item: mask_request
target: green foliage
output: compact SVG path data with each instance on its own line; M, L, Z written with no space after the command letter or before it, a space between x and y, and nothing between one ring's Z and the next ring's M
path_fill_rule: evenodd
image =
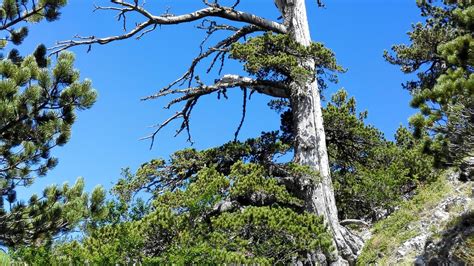
M28 202L18 201L16 195L17 186L31 186L36 176L43 176L57 164L57 159L50 156L50 152L54 147L64 145L69 140L76 110L89 109L96 99L96 92L92 89L90 80L79 81L79 73L74 67L74 56L70 53L61 53L53 66L46 55L47 51L45 45L39 45L32 55L23 58L15 48L10 51L7 58L0 61L0 214L0 245L17 248L24 245L36 246L49 245L53 236L72 230L77 224L91 215L95 217L105 216L105 211L102 207L105 192L100 188L95 189L90 200L84 191L82 178L73 186L52 186L45 189L42 196L33 195ZM64 0L42 0L38 1L18 0L2 0L0 4L0 30L8 35L0 41L0 50L10 42L19 46L28 34L27 23L39 21L43 19L50 21L56 20L59 16L59 10L68 2ZM10 204L5 208L5 200Z
M456 163L468 156L472 156L474 148L474 77L473 73L474 51L473 27L474 7L471 1L445 1L440 5L424 2L419 3L422 13L426 20L424 24L420 23L415 25L409 34L411 45L397 45L392 48L394 55L385 52L386 59L393 64L400 65L403 72L408 73L416 73L418 79L407 83L403 86L412 93L413 97L411 103L413 107L417 108L421 111L411 118L410 122L415 128L415 136L425 140L425 150L436 155L438 165L442 165ZM428 132L429 137L423 132Z
M146 245L152 249L161 247L153 261L181 263L209 263L222 262L237 263L280 262L287 263L296 258L304 257L306 253L317 249L330 252L331 238L323 225L321 218L305 213L296 212L301 205L301 201L290 194L285 187L277 183L275 179L269 176L261 166L239 162L231 166L229 174L225 176L214 168L204 168L196 173L195 180L182 189L166 193L156 198L154 203L157 209L166 212L164 216L173 221L170 225L169 221L153 222L149 224L154 227L160 223L160 227ZM161 242L168 239L168 243Z
M422 145L412 137L410 132L402 126L397 132L396 143L383 140L371 147L367 147L366 154L361 153L359 157L349 163L342 161L339 165L336 160L332 166L334 169L333 176L336 192L336 199L338 203L338 209L341 217L348 218L359 217L371 220L377 220L384 217L380 214L389 215L399 203L403 196L412 191L421 183L430 182L434 179L435 173L432 168L433 158L423 154ZM415 144L408 147L399 142L402 135L409 138Z
M381 212L385 211L385 215L390 213L404 194L414 189L420 181L427 181L432 175L432 158L422 154L422 145L412 137L409 131L402 127L398 129L395 143L385 140L382 133L373 127L364 124L363 120L367 116L366 112L356 115L355 99L347 99L344 93L337 93L333 99L335 105L329 104L324 113L328 130L328 151L331 157L330 161L335 187L339 213L341 217L346 218L360 217L371 220L378 220ZM345 134L348 140L340 140ZM336 126L336 122L346 126Z
M142 190L157 195L167 191L172 191L186 184L190 178L192 181L197 172L207 166L216 168L221 173L225 175L229 174L234 163L241 160L255 163L261 165L271 172L277 170L272 168L275 157L285 154L291 147L284 143L279 139L278 132L270 132L268 133L263 133L261 137L248 140L244 142L230 142L219 147L201 151L193 149L186 149L178 151L171 155L169 164L164 160L152 160L142 165L135 174L131 174L129 169L123 170L123 177L117 183L113 190L121 199L127 201L132 197L135 192Z
M298 178L304 178L308 179L309 178L312 182L317 183L321 181L320 174L318 171L313 170L310 166L297 164L297 163L290 162L285 165L286 167L286 171L290 176Z
M238 162L232 166L230 176L233 183L230 193L231 198L237 199L241 198L245 200L254 197L255 205L262 205L269 204L265 201L274 201L286 205L291 205L302 206L303 202L300 200L294 197L287 191L285 187L277 183L277 179L265 177L265 172L264 168L255 164L245 164ZM272 197L270 198L264 198L266 197Z
M145 227L143 223L139 223L133 222L135 213L133 209L137 206L127 206L124 202L110 201L106 203L102 202L97 202L93 199L102 198L106 195L100 194L96 188L90 198L89 211L88 215L81 220L80 227L86 235L73 238L66 236L52 243L38 247L32 246L22 246L11 251L12 258L18 263L39 264L44 265L85 264L90 263L96 265L108 265L120 262L127 264L142 261L143 254L138 253L144 245L145 237L145 233L149 228ZM102 208L94 210L93 205L100 205ZM94 192L100 195L94 197Z
M261 137L241 142L230 142L220 147L201 151L187 149L174 153L168 161L159 159L145 163L135 173L125 168L122 177L113 189L117 199L105 202L105 192L98 187L89 197L82 192L82 182L72 187L52 187L47 189L42 200L33 197L28 205L16 203L10 213L5 213L5 231L10 229L11 239L3 240L6 245L15 246L14 259L20 263L57 265L66 264L216 264L290 264L318 250L330 257L333 251L332 238L321 217L305 212L303 189L293 179L311 177L311 182L319 182L318 173L302 165L278 162L278 156L292 153L293 139L291 110L287 101L280 101L273 106L282 110L282 131L263 133ZM15 186L31 184L35 174L43 175L57 163L49 154L51 148L67 143L76 109L86 109L92 105L96 96L89 81L79 82L79 74L73 67L73 54L63 53L50 71L45 46L39 46L32 56L22 58L16 50L0 63L0 72L4 78L0 83L0 154L5 171L0 171L2 198L15 203ZM406 127L398 130L395 142L387 141L379 130L366 124L367 112L358 113L355 100L340 90L323 111L331 169L340 217L378 220L380 212L391 213L404 195L432 178L433 157L424 155L423 151L442 144L443 139L427 144L414 137ZM464 123L463 116L457 120L443 106L462 113L472 94L471 64L472 36L466 32L471 28L471 10L437 8L428 4L422 4L427 17L437 13L426 25L416 24L410 36L416 45L395 47L396 57L386 54L387 60L402 65L405 72L419 71L427 59L434 62L430 72L419 72L419 81L407 83L406 87L414 94L413 103L422 112L411 119L416 137L429 138L426 127L439 133L432 125L447 116L453 128ZM344 71L337 63L332 52L319 43L304 47L286 35L267 33L231 47L230 57L244 63L244 69L255 77L284 83L301 82L314 78L313 66L321 89L325 87L324 78L337 82L335 73ZM384 252L414 233L402 227L421 208L408 207L393 215L398 218L389 225L381 223L374 229L382 236L368 244ZM59 10L67 1L44 0L38 4L43 10L29 17L33 20L57 18ZM77 226L81 221L82 235L75 240L50 241L53 235ZM439 190L427 199L423 191L413 199L424 206L443 193L445 188L432 183L429 191ZM19 7L12 1L3 1L2 20L13 20ZM18 45L27 34L27 28L11 30L11 41ZM133 198L141 192L150 193L149 204ZM366 251L362 261L372 262L374 254ZM17 225L26 216L29 223ZM434 61L433 54L439 55L440 61ZM465 29L459 31L453 29L459 25ZM438 110L426 104L434 102ZM10 228L27 228L16 231ZM439 18L448 15L448 20Z
M331 173L334 185L339 215L341 219L355 218L371 220L377 220L381 218L380 213L388 214L394 210L402 196L415 189L420 182L431 181L435 174L432 169L433 157L423 154L424 146L422 142L414 138L408 129L401 127L397 132L395 142L387 141L379 130L372 126L368 125L364 122L368 115L366 111L358 113L355 99L349 97L345 90L341 90L332 96L331 100L323 110L323 115ZM271 107L282 112L282 140L290 146L293 138L291 110L286 102L273 102Z
M0 210L0 219L1 217L0 230L1 234L0 243L4 246L17 248L26 245L37 247L50 244L52 237L59 233L68 231L72 229L86 217L93 216L106 211L101 207L91 208L91 206L96 206L103 205L104 195L103 189L98 188L94 190L92 198L87 193L83 192L84 184L83 179L78 179L74 185L70 186L66 183L62 186L55 185L48 187L44 190L42 195L32 195L27 203L21 201L12 205L8 212L3 209Z
M211 218L209 224L196 224L193 229L189 230L189 222L176 216L170 212L166 215L161 214L157 217L168 217L178 225L171 227L169 221L163 222L162 218L158 221L154 220L152 224L160 224L159 234L160 238L155 237L150 245L158 255L145 260L156 263L196 264L233 263L287 263L298 258L304 257L307 252L331 246L331 238L322 224L322 219L307 213L299 214L287 208L267 207L249 207L236 212L227 212ZM162 244L167 244L169 248L164 248ZM180 228L181 224L188 229ZM171 234L177 234L172 237Z
M46 265L83 264L90 263L96 265L110 265L120 261L124 264L129 264L139 261L139 254L133 253L143 244L143 231L135 226L128 223L124 223L113 227L107 226L96 229L93 233L92 237L85 239L83 243L75 240L56 243L53 247L42 246L38 248L24 247L12 254L16 262L23 263Z
M5 252L1 251L0 252L0 265L2 266L6 266L11 265L10 258Z
M387 141L380 131L364 122L368 112L358 112L355 99L349 97L343 89L334 95L323 111L330 163L340 219L353 218L376 220L382 218L381 213L387 215L394 210L402 196L412 191L421 183L432 181L436 173L432 168L433 157L423 154L424 143L414 138L409 130L401 127L397 132L396 142ZM318 174L305 167L291 163L275 163L276 158L291 151L293 137L291 112L285 102L274 103L273 107L279 107L282 114L282 132L264 133L262 137L244 142L232 142L220 147L199 152L192 149L182 150L171 156L171 166L161 160L153 161L142 166L134 176L130 174L119 181L115 189L119 195L126 195L123 199L130 199L132 191L141 190L159 194L164 191L164 186L173 191L193 179L197 172L205 166L212 166L225 175L230 175L233 163L240 160L252 162L258 164L249 172L266 171L276 177L296 177L311 176L318 180ZM250 183L247 187L258 187L259 183ZM258 179L252 178L252 182L257 182ZM279 181L285 183L284 179Z
M332 250L332 239L323 222L322 218L302 211L300 200L291 194L259 165L237 161L231 166L227 174L218 171L216 166L204 166L182 183L179 188L172 189L168 188L162 193L156 195L153 201L153 208L138 219L131 219L131 214L119 214L126 219L117 220L113 217L99 226L89 226L83 239L54 244L41 258L46 259L49 264L69 263L74 262L100 264L130 263L159 264L167 263L182 264L244 263L249 264L289 263L294 260L304 258L307 253L320 250L328 255ZM23 253L19 253L17 261L30 262L35 258L31 253L37 252L26 248ZM173 161L178 166L181 162L175 158L166 165L169 172L181 169L174 168ZM121 211L129 212L130 208L124 207ZM203 156L206 151L194 153ZM116 217L113 211L108 213Z
M79 72L73 67L74 57L71 53L62 53L55 64L51 69L39 67L34 56L28 56L18 65L9 60L1 60L0 65L0 74L2 78L0 83L0 189L2 198L6 198L12 204L15 200L15 186L28 186L33 182L35 175L43 176L57 164L57 159L50 156L50 150L55 147L64 145L70 139L71 127L75 120L75 109L90 109L96 98L96 92L92 89L90 80L79 82Z
M144 240L144 228L140 228L141 225L132 223L125 222L111 226L104 226L93 230L90 237L84 239L83 246L83 253L85 255L86 260L94 264L103 265L110 265L118 262L131 263L139 261L140 257L140 247L143 246ZM70 249L68 254L63 254L67 257L76 256L80 254L74 254L74 249Z
M47 265L49 263L50 259L53 256L49 253L49 249L45 246L39 246L41 247L31 248L23 248L19 250L14 254L12 256L14 262L16 257L17 258L22 258L21 261L24 262L35 263L43 265Z
M330 234L325 229L322 218L307 213L299 214L287 208L253 207L249 207L241 213L225 213L212 220L212 225L217 228L212 235L212 241L216 243L222 243L230 251L236 244L240 245L236 249L243 253L249 252L263 259L272 258L271 263L287 263L295 259L304 257L307 253L326 247L330 247L332 239Z
M372 229L374 234L365 245L363 250L357 261L357 265L370 265L375 263L384 265L391 263L387 261L391 252L407 240L416 236L420 233L413 229L409 225L421 219L424 213L430 213L435 205L447 195L452 192L452 188L443 177L439 177L436 181L419 189L416 195L409 201L403 202L398 210L387 218L375 224Z
M21 44L28 34L28 30L27 26L16 27L22 24L31 23L36 23L44 19L50 22L58 19L60 15L60 9L64 7L67 3L67 0L39 0L41 1L33 0L2 0L0 3L0 31L4 32L8 34L6 38L4 38L0 44L0 49L4 49L9 41L15 45Z
M300 64L308 59L313 60L318 70L318 76L325 76L327 71L334 72L344 72L343 68L337 64L335 57L333 52L320 43L312 43L309 47L305 47L298 43L288 35L280 34L265 33L261 36L251 38L244 43L233 43L231 50L230 57L244 63L244 69L251 74L256 76L259 79L268 79L287 82L292 80L299 82L303 82L314 77L314 73L308 68ZM329 76L330 81L337 81L337 76L333 74ZM326 86L322 83L323 87Z

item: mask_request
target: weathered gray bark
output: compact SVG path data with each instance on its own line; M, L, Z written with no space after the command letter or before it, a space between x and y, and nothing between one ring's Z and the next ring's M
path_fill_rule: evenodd
M311 184L302 184L307 210L324 217L333 235L337 250L335 264L344 264L343 258L352 263L363 242L354 236L339 224L333 186L330 173L321 106L320 95L317 82L314 78L303 84L296 82L291 83L290 100L293 113L293 121L295 132L295 147L294 161L302 165L307 165L318 171L321 179ZM305 4L305 0L279 0L277 5L281 10L290 35L301 44L307 46L311 45L311 40ZM300 62L306 67L314 71L315 65L313 59Z

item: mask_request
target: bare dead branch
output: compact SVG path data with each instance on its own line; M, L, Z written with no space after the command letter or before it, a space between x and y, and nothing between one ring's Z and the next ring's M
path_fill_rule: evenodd
M288 98L289 96L286 85L284 83L265 80L256 80L248 77L244 77L236 75L225 75L213 85L206 85L202 84L196 87L162 91L154 95L143 98L142 100L154 99L173 94L183 94L185 95L171 101L166 108L170 107L174 104L194 97L212 93L226 88L243 87L274 97L283 98Z
M349 225L354 224L359 226L370 227L370 226L366 221L355 219L347 219L342 221L339 223L343 226L345 226Z
M245 120L246 113L247 101L247 88L243 87L245 88L242 88L243 92L243 100L242 111L242 115L241 120L235 133L234 141L237 141L238 136Z
M201 22L201 25L198 25L197 28L200 29L206 30L207 35L201 43L200 46L200 53L202 54L204 49L204 45L211 36L216 32L221 30L236 31L240 30L241 29L230 25L222 24L217 24L217 22L213 20L205 19Z
M216 44L216 45L210 48L205 52L200 54L200 55L193 59L190 66L186 72L179 78L160 90L157 94L153 95L143 98L143 100L157 98L157 95L161 93L170 89L181 82L182 86L187 80L189 88L194 77L195 69L200 62L204 59L217 52L221 49L229 46L236 42L243 37L247 35L255 32L262 31L262 29L252 25L250 25L242 28L237 31L232 35ZM208 72L210 71L208 68Z
M150 20L153 20L154 16L141 6L138 6L138 2L136 2L133 4L125 2L121 0L111 0L111 2L120 6L124 6L125 7L133 10L137 12L143 16Z
M155 16L136 3L132 4L121 0L112 0L112 3L116 4L120 7L96 7L96 9L107 10L113 10L119 12L119 17L125 16L125 13L134 11L142 15L147 20L137 25L134 29L125 34L101 38L95 38L76 40L70 40L58 42L56 46L51 48L51 54L56 54L63 50L79 45L104 44L119 40L127 39L144 30L149 26L154 25L174 25L201 20L207 18L221 18L233 21L246 23L260 28L267 31L272 31L278 33L286 33L287 29L283 24L260 17L256 15L236 10L231 7L222 7L215 3L210 3L204 1L208 7L187 14L179 15L168 14Z
M155 30L157 26L156 24L154 25L150 28L146 30L141 32L139 36L136 37L137 40L141 39L143 36Z
M141 139L151 139L151 144L150 149L153 146L155 137L159 132L163 128L173 121L178 119L182 119L181 125L176 134L177 135L186 130L188 137L188 141L191 141L191 136L189 126L189 119L193 109L200 97L217 92L223 93L230 88L243 88L244 90L243 116L236 133L237 136L245 118L247 99L247 89L254 90L261 93L275 97L288 98L288 93L285 84L266 80L257 80L245 77L234 75L224 75L221 79L217 80L214 85L207 85L201 82L199 78L196 77L198 85L199 86L180 89L167 90L146 98L144 99L151 99L171 95L180 94L182 95L171 100L165 108L169 108L175 104L183 102L185 103L184 107L173 115L160 124L155 126L156 130L150 135Z
M240 0L236 0L236 1L232 7L232 8L236 8L240 3Z
M151 142L150 149L153 147L155 135L163 128L169 124L171 122L176 119L183 116L181 112L175 112L177 113L170 117L161 124L159 125L157 125L153 126L158 128L149 136L144 137L139 140L143 140L150 139L152 140Z
M138 25L132 30L122 35L113 36L105 38L97 38L94 36L87 37L75 36L76 40L72 40L62 41L58 42L56 46L48 49L52 51L51 54L57 54L62 51L75 46L82 45L86 45L99 44L103 45L114 41L126 39L132 37L143 30L154 24L150 21L147 21Z

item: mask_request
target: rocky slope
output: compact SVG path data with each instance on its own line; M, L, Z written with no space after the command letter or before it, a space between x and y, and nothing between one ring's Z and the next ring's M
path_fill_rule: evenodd
M474 214L473 181L459 181L460 174L447 171L446 177L424 188L411 200L407 202L397 211L387 218L374 225L371 230L372 234L358 260L359 265L375 264L380 265L474 265Z

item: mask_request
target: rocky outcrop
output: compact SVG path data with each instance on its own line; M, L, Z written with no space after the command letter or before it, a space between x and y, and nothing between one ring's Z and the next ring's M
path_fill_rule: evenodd
M459 181L459 174L452 174L449 178L455 192L444 199L416 222L408 225L409 229L418 233L414 237L406 241L400 246L395 251L392 258L398 264L403 264L407 263L421 266L428 265L474 265L474 217L473 182L465 182Z
M417 258L414 265L474 265L474 210L457 218L455 223L447 230L443 232L440 238L428 239L425 244L424 253Z
M472 156L464 159L461 163L459 169L460 167L460 180L463 181L474 181L474 156Z

